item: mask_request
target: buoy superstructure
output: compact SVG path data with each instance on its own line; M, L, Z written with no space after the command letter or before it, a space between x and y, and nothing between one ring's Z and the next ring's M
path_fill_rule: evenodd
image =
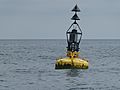
M55 69L87 69L88 67L88 61L84 59L81 59L79 56L79 52L80 54L79 49L80 49L79 46L81 41L82 35L82 31L78 23L76 22L79 20L80 20L77 14L79 11L80 13L80 10L76 4L75 6L72 10L73 13L74 11L74 14L72 18L70 19L74 21L66 32L67 42L68 46L67 47L67 54L66 56L68 57L62 58L58 58L56 61L55 65Z

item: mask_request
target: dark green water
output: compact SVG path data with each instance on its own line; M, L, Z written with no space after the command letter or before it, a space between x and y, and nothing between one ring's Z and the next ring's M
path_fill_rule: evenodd
M120 90L120 40L83 40L81 43L80 48L81 46L80 52L81 52L80 56L83 57L87 58L90 64L89 69L87 70L55 70L54 67L55 59L62 56L63 57L65 56L66 48L67 45L65 40L0 40L0 90Z

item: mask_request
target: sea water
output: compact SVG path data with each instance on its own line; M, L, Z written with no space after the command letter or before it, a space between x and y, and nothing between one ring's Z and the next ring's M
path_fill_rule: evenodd
M83 58L87 58L89 62L89 69L85 70L75 70L70 69L66 70L55 70L55 64L56 58L63 57L65 57L66 53L66 49L67 45L66 40L49 40L43 39L41 40L37 39L35 40L0 40L0 90L120 90L120 40L82 40L81 44L80 45L80 57Z

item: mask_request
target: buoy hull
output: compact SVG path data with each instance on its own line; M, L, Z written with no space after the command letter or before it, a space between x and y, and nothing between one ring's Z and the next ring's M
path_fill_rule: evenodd
M88 69L88 67L89 65L87 60L85 60L78 58L72 58L74 59L70 58L63 58L61 59L57 59L55 66L55 69Z

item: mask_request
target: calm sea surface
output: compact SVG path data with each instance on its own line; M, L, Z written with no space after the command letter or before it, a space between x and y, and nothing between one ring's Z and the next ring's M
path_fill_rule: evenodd
M64 57L66 53L66 48L67 44L65 40L0 40L0 90L120 90L120 40L82 40L80 47L81 47L80 52L80 56L84 58L87 58L90 64L90 65L88 70L55 70L54 67L55 62L57 57Z

